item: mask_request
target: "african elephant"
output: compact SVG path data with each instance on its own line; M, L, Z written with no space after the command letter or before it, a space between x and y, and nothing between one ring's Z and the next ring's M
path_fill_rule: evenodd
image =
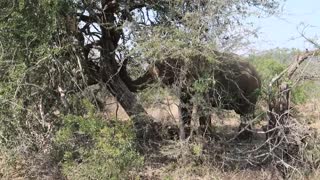
M185 60L169 58L163 61L158 61L152 65L144 75L135 80L131 80L125 69L120 71L120 75L128 85L129 89L132 91L145 88L149 84L158 80L164 84L164 85L180 87L179 93L177 94L180 98L181 105L180 108L181 113L180 132L180 137L184 138L186 125L190 125L193 103L192 98L195 93L192 87L194 83L205 77L209 77L208 90L202 93L203 98L210 106L228 110L234 110L242 119L240 127L246 126L245 123L246 119L253 116L258 96L258 91L261 87L261 80L256 70L252 65L245 61L242 61L237 55L226 53L215 52L214 55L215 63L210 63L205 56L199 55L191 57L187 61ZM200 123L200 127L211 125L211 121L210 114L206 114L202 112L199 119ZM251 135L250 131L242 131L244 132L239 134L239 138L245 138ZM200 109L203 109L200 104Z

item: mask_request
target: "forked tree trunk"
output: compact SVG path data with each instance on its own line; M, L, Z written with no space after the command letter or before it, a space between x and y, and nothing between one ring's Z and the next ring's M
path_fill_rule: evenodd
M115 24L115 18L114 14L117 10L116 3L111 0L104 0L102 4L104 8L104 17L102 17L102 21L103 27L101 27L102 31L101 44L102 47L100 65L100 81L106 85L108 89L121 105L132 120L137 134L137 138L144 138L145 136L147 125L152 122L150 117L147 114L144 108L138 102L135 95L129 90L127 86L119 76L118 68L118 64L115 58L115 52L118 42L120 38L120 34Z

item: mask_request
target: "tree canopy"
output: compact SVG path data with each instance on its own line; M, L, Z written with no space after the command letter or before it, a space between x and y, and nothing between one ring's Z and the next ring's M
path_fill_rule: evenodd
M59 143L63 145L64 150L73 150L69 143L78 140L82 132L91 134L93 139L98 140L99 152L105 152L105 146L101 145L106 137L110 136L112 129L95 120L99 126L96 130L87 124L86 120L94 118L94 112L99 112L99 103L93 100L95 95L91 92L87 93L88 88L95 84L107 89L110 94L114 96L132 120L137 139L143 140L146 133L153 130L148 128L148 124L152 122L135 93L131 92L128 79L140 77L145 71L145 66L157 62L164 62L170 59L177 59L186 62L196 61L194 57L201 56L207 61L214 62L216 52L232 52L248 42L248 37L255 34L255 29L248 26L247 17L260 15L264 16L274 14L280 11L281 3L285 0L141 0L0 0L0 144L10 149L15 147L23 153L36 152L44 152L57 153L55 147L58 135ZM138 155L131 152L131 145L121 139L125 133L119 132L120 145L112 144L112 152L118 152L117 146L126 152L118 153L114 158L123 157L121 153L129 152L126 160ZM91 151L87 157L100 157ZM74 148L80 151L85 149L85 144L79 148ZM62 134L67 134L70 142ZM141 162L132 161L132 165ZM75 122L79 118L80 125ZM71 133L78 134L71 137ZM120 124L116 127L125 127Z
M90 84L104 83L108 89L118 100L130 116L135 117L145 112L136 99L135 95L129 91L126 84L118 73L123 61L127 58L132 58L131 62L140 63L162 60L171 57L188 59L192 55L201 54L206 56L210 59L213 50L231 50L248 36L242 32L252 31L245 28L245 18L256 13L265 14L277 13L280 2L272 0L268 1L252 0L230 0L226 1L216 0L163 0L159 1L147 0L118 1L104 0L99 1L75 0L34 0L28 1L18 0L12 1L6 0L1 2L0 36L1 48L0 74L1 82L0 98L1 104L1 139L7 143L14 142L11 138L17 138L25 134L30 135L30 139L37 138L32 136L32 131L48 132L55 128L54 124L59 124L57 112L80 114L71 99L76 92L80 92ZM136 118L136 124L143 118Z

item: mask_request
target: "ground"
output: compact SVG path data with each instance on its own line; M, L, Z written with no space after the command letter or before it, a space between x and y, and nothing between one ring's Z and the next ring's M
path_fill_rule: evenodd
M266 124L266 120L254 126L254 136L252 141L244 142L240 142L235 139L237 134L240 121L239 116L233 111L219 111L219 114L212 114L212 122L215 128L215 136L210 139L203 139L203 144L195 143L200 141L189 140L188 145L177 143L177 140L161 142L161 148L150 153L145 159L145 165L143 170L139 175L144 179L231 179L276 179L280 177L279 173L272 166L265 168L250 166L250 157L245 153L261 147L265 141L265 134L261 127ZM165 124L177 124L179 117L178 108L177 106L178 102L171 97L167 97L162 103L149 107L145 107L147 111L155 120ZM107 107L107 117L114 116L117 108L118 110L117 115L119 119L127 119L129 118L121 107L115 103ZM201 153L206 153L206 156L199 156L197 160L197 155L184 153L187 147L192 152L194 148L200 148ZM239 162L233 167L228 164L238 160ZM181 156L187 156L185 162L181 162ZM108 99L108 102L117 102L113 99ZM319 108L315 107L318 111L312 111L312 113L318 112ZM234 157L234 154L238 154L240 157ZM308 110L311 105L307 104ZM222 168L216 168L220 166L225 166ZM242 163L243 160L249 161Z
M168 180L183 179L189 180L212 179L230 180L247 179L268 180L281 179L281 174L277 171L276 167L271 165L261 166L253 165L260 163L254 162L258 159L250 156L258 156L262 153L251 153L255 150L261 148L265 140L265 135L261 127L266 124L266 120L262 123L256 124L254 128L255 133L252 141L237 141L235 138L238 130L239 122L239 116L232 111L224 111L212 115L212 121L215 127L215 135L211 137L204 137L206 138L197 137L189 139L187 143L180 142L176 139L170 139L162 141L157 146L158 148L151 148L149 152L145 156L145 160L144 167L138 175L140 179L152 180L157 179L164 179ZM176 125L178 121L179 117L177 102L173 97L167 97L162 102L149 107L145 107L149 115L159 122L166 124ZM318 100L311 100L306 103L295 107L302 121L306 121L310 128L314 128L320 131L320 105ZM108 103L105 110L105 116L108 118L117 116L118 120L128 120L129 118L115 99L111 97L107 99ZM11 173L10 178L17 180L23 179L23 161L8 172L2 172L2 168L8 170L8 168L2 167L6 162L6 157L0 155L0 178L2 173ZM317 179L319 173L316 172L313 176L306 179Z

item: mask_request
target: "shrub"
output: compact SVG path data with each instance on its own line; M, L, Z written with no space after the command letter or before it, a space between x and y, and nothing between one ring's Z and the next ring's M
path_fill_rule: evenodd
M254 65L261 76L263 89L267 89L270 82L271 82L272 78L279 74L285 69L287 65L283 64L278 61L269 58L257 57L251 57L251 61L253 65ZM315 96L318 94L315 90L317 88L314 82L308 81L309 82L304 82L300 83L292 88L292 101L296 104L301 104L306 102L310 97Z
M62 163L63 173L70 179L122 179L133 175L129 173L135 169L139 168L143 163L143 158L135 151L134 142L134 135L130 122L105 121L100 117L92 114L85 117L69 115L64 118L64 126L57 133L55 140L56 147L59 150L62 157Z
M281 73L286 67L286 65L279 62L275 60L266 58L253 58L251 61L253 65L254 65L261 76L262 80L264 85L268 85L266 83L270 82L273 77L277 74Z
M310 81L307 81L300 84L292 89L292 99L294 103L299 104L305 103L308 99L319 97L319 88L314 82Z

